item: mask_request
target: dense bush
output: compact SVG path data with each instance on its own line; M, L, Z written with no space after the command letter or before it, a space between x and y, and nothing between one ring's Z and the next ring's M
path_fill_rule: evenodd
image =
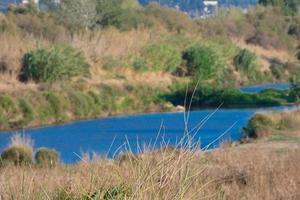
M52 42L61 42L65 40L66 38L67 33L67 29L63 26L58 24L58 23L52 16L47 13L38 15L26 14L10 16L18 28L24 33L29 36L41 39L46 39Z
M50 82L64 79L68 79L74 76L85 75L89 74L89 66L86 61L82 53L78 50L71 47L63 46L52 46L54 47L37 49L25 54L23 61L23 67L20 76L21 80L25 80L32 79L38 82Z
M293 23L289 26L288 30L288 34L294 37L299 40L300 38L300 22L298 17L297 20L296 18L294 22L291 22Z
M190 87L188 91L186 91L186 88L182 88L176 89L168 94L163 95L162 98L170 102L174 105L183 105L187 102L191 101L192 107L196 108L207 107L216 107L222 105L222 107L250 107L271 106L275 106L288 103L293 101L289 95L289 90L277 90L273 89L265 90L261 92L253 94L249 93L242 93L239 89L235 88L218 88L211 86L207 84L202 84L196 89L195 94L194 91L194 87ZM193 99L191 99L193 92Z
M239 71L243 77L246 77L248 82L252 83L263 82L261 81L266 81L266 78L268 78L268 74L263 74L258 68L257 59L256 54L252 52L247 49L241 49L234 58L234 65L237 71Z
M239 70L243 71L248 72L253 69L256 68L256 57L255 53L252 52L247 49L243 49L238 52L234 59L234 63L236 67L237 70Z
M144 26L148 27L151 26L151 21L147 18L146 17L142 11L126 9L120 9L119 12L110 14L112 15L104 19L102 19L101 24L103 26L114 26L119 29L123 31L134 29L138 28L140 26Z
M247 16L248 20L250 24L249 25L253 27L251 32L246 35L246 42L254 44L259 45L265 48L269 48L271 47L279 49L292 48L293 44L292 41L292 37L288 34L288 30L290 25L290 21L285 17L281 10L275 7L268 7L264 8L260 7L255 8L257 9L250 10Z
M44 167L55 167L59 162L59 153L55 150L44 148L42 148L38 150L35 155L35 160L38 165Z
M213 50L211 48L199 45L194 45L183 52L183 56L182 57L186 62L187 70L189 75L195 75L201 78L202 79L209 79L213 77L213 76L217 71L218 64L217 61L218 60L217 56Z
M270 67L272 74L276 79L282 79L285 75L285 70L283 65L277 64L272 64Z
M79 92L75 92L77 93L72 94L71 99L74 110L75 115L76 115L80 117L85 117L93 115L96 112L94 108L95 102L94 103L94 98L92 97L87 93Z
M273 121L266 115L262 114L257 114L251 118L247 125L244 129L244 131L247 137L254 138L258 138L259 136L258 132L263 131L261 130L266 130L273 125Z
M17 108L14 101L13 100L10 96L4 95L0 95L0 107L4 115L6 115L6 117L11 119L17 112Z
M181 54L179 50L172 46L163 44L152 44L144 49L142 52L142 58L135 60L134 65L135 68L139 69L143 69L147 67L150 69L155 70L159 70L167 72L175 72L180 65L181 63Z
M96 14L97 16L96 8L97 4L95 0L65 0L61 2L61 3L58 10L58 18L62 21L60 22L64 24L72 31L77 31L81 29L86 29L90 28L94 26L96 22Z
M195 29L192 29L193 21L190 20L189 16L185 14L174 9L160 6L159 5L154 3L150 3L146 8L146 13L149 18L155 17L155 22L161 24L169 30L171 31L175 31L179 33L187 31L191 31Z
M33 157L32 155L33 153L31 148L23 146L12 146L5 150L1 153L1 158L3 163L8 163L16 165L28 165L33 163Z
M138 28L140 26L148 27L152 25L151 19L147 18L142 8L139 4L137 0L103 0L97 2L97 24L103 27L113 26L123 31L130 30L134 28Z
M60 121L64 120L66 118L65 111L67 108L68 104L67 100L56 93L52 92L47 92L45 95L46 99L49 104L49 113L47 113L55 118L55 120Z
M24 126L29 124L34 118L34 112L32 107L30 103L29 103L24 99L20 99L18 100L19 106L19 108L22 114L22 118L17 124L17 126Z
M280 7L285 14L289 15L293 15L297 14L299 7L300 2L297 0L259 0L258 3L263 5L266 6L273 6Z

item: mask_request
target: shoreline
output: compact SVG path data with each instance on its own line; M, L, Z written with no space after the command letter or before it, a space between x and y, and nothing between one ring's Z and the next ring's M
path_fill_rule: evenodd
M170 110L162 110L150 112L139 112L111 114L105 114L100 116L90 117L86 117L59 122L41 124L37 125L27 126L20 129L21 128L16 128L0 130L0 134L12 134L20 132L22 132L25 130L29 130L45 128L55 126L67 125L70 124L97 120L122 117L127 117L141 115L159 114L176 113L182 113L186 111L182 110L178 110L175 106ZM243 110L252 109L274 108L281 107L288 107L299 106L299 104L295 103L289 103L291 104L271 105L273 104L260 106L261 105L255 106L227 106L221 107L218 109L226 110L239 109ZM217 107L213 106L204 106L202 107L197 107L191 108L190 112L205 111L213 111L217 109Z

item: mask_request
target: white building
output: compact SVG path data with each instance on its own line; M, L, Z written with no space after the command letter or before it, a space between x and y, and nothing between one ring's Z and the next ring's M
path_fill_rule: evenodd
M19 6L25 5L29 3L31 1L29 0L0 0L0 12L3 11L7 10L8 6L11 4ZM32 1L38 5L38 6L42 8L43 2L43 0L34 0ZM60 0L51 0L54 2L52 3L58 4L62 1Z
M214 14L218 9L218 0L205 0L203 1L204 9L204 15L207 16Z
M29 2L29 0L22 0L22 4L28 4ZM37 5L39 2L39 0L33 0L33 3L34 1Z

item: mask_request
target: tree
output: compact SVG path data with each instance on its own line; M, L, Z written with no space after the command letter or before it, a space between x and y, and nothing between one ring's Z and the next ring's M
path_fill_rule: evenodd
M300 4L300 0L259 0L258 3L264 6L274 6L279 7L288 15L294 15L298 12L298 8Z
M97 3L97 23L101 26L103 27L108 26L114 26L122 30L128 30L132 28L137 28L138 25L145 22L144 15L143 11L142 13L142 8L139 4L137 0L98 0Z
M97 16L96 8L97 4L96 0L65 0L61 3L60 10L60 16L64 22L65 23L69 25L71 29L76 30L79 28L83 28L87 29L91 27L95 24L96 20L96 14Z
M59 4L57 0L40 0L39 3L41 10L50 11L57 11L59 8Z
M211 78L216 74L218 66L218 59L216 54L211 48L199 45L194 45L186 50L183 54L183 59L186 61L187 65L187 70L189 75L195 75L204 80L207 80Z

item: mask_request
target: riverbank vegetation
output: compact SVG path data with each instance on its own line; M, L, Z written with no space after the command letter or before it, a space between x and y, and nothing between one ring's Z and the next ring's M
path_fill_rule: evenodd
M25 154L30 156L30 162L20 162L23 154L14 154L9 158L18 158L16 162L8 162L0 167L0 193L2 199L84 199L114 200L137 199L203 199L264 199L268 200L279 199L296 199L300 196L299 187L299 143L278 141L249 144L233 147L226 147L207 152L203 152L192 145L179 148L164 147L160 150L146 150L137 155L129 153L123 154L112 160L104 158L83 156L80 163L66 166L60 163L52 165L57 157L53 151L47 152L45 157L45 150L39 150L36 154L36 162L33 161L33 152L31 144L26 139L25 143L15 142L9 146L7 151L18 146L24 149L32 149ZM41 166L39 161L47 161ZM6 153L2 153L1 157L5 157Z
M89 0L84 4L79 0L74 1L65 1L59 6L50 3L42 10L37 9L32 3L25 7L9 7L8 11L0 15L0 129L15 129L87 118L101 117L110 115L157 111L169 111L182 104L188 84L188 94L192 94L193 88L199 81L194 106L214 106L222 104L229 106L243 106L273 105L295 103L289 91L266 91L256 95L242 94L236 88L242 85L276 82L287 82L300 74L300 65L297 55L299 42L299 16L295 13L285 12L279 5L251 7L246 14L237 8L221 9L217 15L204 19L192 19L183 13L151 3L144 7L134 0L109 0L99 1ZM80 9L73 5L80 5Z
M256 139L279 140L288 141L299 142L299 130L298 132L299 126L300 114L299 109L295 111L285 112L279 112L259 113L253 116L248 123L248 124L244 129L245 136L244 141Z

